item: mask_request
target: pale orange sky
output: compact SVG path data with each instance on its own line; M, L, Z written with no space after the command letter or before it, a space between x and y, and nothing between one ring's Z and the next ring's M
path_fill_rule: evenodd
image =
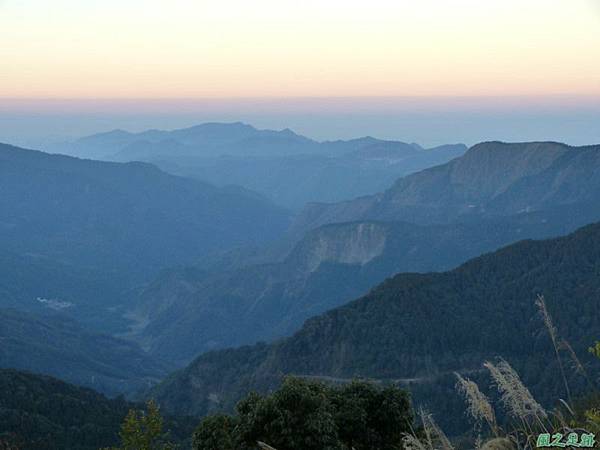
M80 0L0 0L0 97L27 98L131 98L365 96L441 95L448 96L548 95L557 94L600 95L600 0L361 0L222 0L211 2L200 0L106 0L99 2Z

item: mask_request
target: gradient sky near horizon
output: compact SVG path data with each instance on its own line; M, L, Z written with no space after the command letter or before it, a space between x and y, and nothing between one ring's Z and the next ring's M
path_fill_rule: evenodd
M551 139L577 144L600 142L600 11L600 0L220 0L0 0L0 141L32 145L112 129L177 128L205 121L246 121L263 128L290 128L317 139L344 138L366 135L415 141L427 145L461 141L469 144L488 139L516 140Z
M600 94L600 8L597 0L331 0L102 0L0 0L0 97L103 98L134 98L314 96L500 95Z

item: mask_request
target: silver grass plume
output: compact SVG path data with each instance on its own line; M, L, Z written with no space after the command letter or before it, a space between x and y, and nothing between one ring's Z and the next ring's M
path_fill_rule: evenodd
M507 438L496 438L488 441L481 447L481 450L515 450L515 445L511 440Z
M260 441L257 442L257 443L259 447L263 450L276 450L275 448L270 446L267 444Z
M527 387L523 384L515 370L505 360L501 359L496 365L490 362L485 362L484 365L489 371L498 390L502 395L501 400L505 407L508 413L517 418L524 420L531 418L536 418L539 420L542 418L547 418L547 413L531 394Z
M428 422L426 419L426 413L423 408L420 408L419 411L420 418L423 425L423 430L425 434L426 442L429 449L434 450L433 438L432 433L431 427L428 426Z
M476 383L468 379L463 378L460 374L455 372L457 379L456 387L459 393L463 395L466 400L468 405L467 412L477 421L485 420L487 422L493 433L497 435L497 428L496 419L493 407L486 396L480 390Z
M539 310L545 326L552 340L556 347L558 347L558 333L556 328L553 323L552 319L547 309L544 296L538 295L535 303Z
M559 348L566 350L570 357L574 367L575 371L585 376L586 376L586 371L584 367L574 350L571 346L565 339L561 339Z
M576 353L567 340L562 339L560 343L560 348L566 350L570 357L576 372L581 374L585 378L592 390L596 393L598 392L596 385L583 365L579 359Z
M403 448L406 450L434 450L432 449L427 449L420 440L411 434L405 433L402 438Z
M431 414L427 413L421 408L420 413L421 419L423 423L424 430L431 448L435 448L433 444L433 440L434 436L438 438L436 440L439 444L439 448L442 450L454 450L454 448L446 435L443 431L437 424L433 418Z
M535 303L539 310L545 326L551 338L559 367L569 403L572 404L570 391L563 365L559 354L560 342L557 329L554 325L550 314L547 308L544 296L538 295Z

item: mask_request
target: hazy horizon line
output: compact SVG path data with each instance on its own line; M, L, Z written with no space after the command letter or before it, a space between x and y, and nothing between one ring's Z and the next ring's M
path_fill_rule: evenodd
M588 145L600 142L600 130L597 126L600 115L600 96L569 95L457 96L355 96L174 98L61 98L0 98L0 139L9 142L39 146L47 142L70 139L117 129L125 129L135 132L151 129L180 129L207 122L245 122L262 129L290 129L315 140L347 139L366 136L417 143L429 147L450 142L460 142L470 145L487 140L513 142L538 141L554 141L574 145Z

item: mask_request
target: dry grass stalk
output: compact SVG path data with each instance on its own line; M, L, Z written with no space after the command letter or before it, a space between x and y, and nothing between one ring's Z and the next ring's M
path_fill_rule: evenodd
M267 444L260 441L257 442L257 443L259 447L263 450L276 450L275 448L270 446Z
M437 446L434 446L434 442L436 442L438 443L441 450L454 450L454 448L446 435L443 431L437 424L433 418L431 414L426 413L421 409L420 413L423 424L424 430L426 434L430 448L437 448ZM438 439L434 440L434 437Z
M482 447L481 450L515 450L515 445L511 440L507 438L496 438L486 442Z
M572 401L569 387L564 369L559 352L560 344L557 329L554 325L552 319L545 302L545 297L539 294L535 303L539 310L546 328L551 338L564 385L569 403L572 404Z
M408 434L404 434L402 440L403 446L405 450L428 450L423 444L420 440L413 435L406 433ZM428 449L431 450L433 449Z
M574 367L577 372L584 376L589 385L592 390L596 393L598 392L596 385L583 365L574 350L571 346L566 340L562 339L560 343L560 348L566 350L570 357L572 361Z
M516 418L526 421L531 418L535 418L539 420L547 418L547 414L540 404L536 401L527 388L521 381L515 370L504 360L501 358L499 363L495 365L490 362L483 363L489 371L495 384L502 396L501 400L509 414Z
M419 411L420 418L423 425L423 430L425 434L427 445L430 450L434 450L433 438L432 433L431 427L428 426L428 421L426 417L426 413L423 408L420 408Z
M570 357L574 367L575 371L587 377L587 373L583 365L577 356L577 355L573 349L567 341L563 339L561 339L559 346L560 349L566 350Z
M459 373L454 373L458 380L456 385L457 389L465 398L468 405L467 412L478 422L485 419L493 433L497 436L497 425L494 410L488 399L480 390L476 383L468 379L463 378Z

